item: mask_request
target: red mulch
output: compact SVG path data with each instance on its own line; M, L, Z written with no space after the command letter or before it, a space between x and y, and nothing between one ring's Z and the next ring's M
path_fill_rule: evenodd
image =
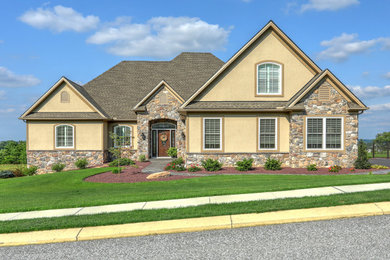
M350 168L344 168L337 173L329 172L328 168L320 168L316 171L309 171L305 168L293 168L285 167L280 170L273 171L271 170L266 170L262 167L256 167L249 171L239 171L232 167L223 167L220 171L212 172L207 171L203 169L201 171L195 172L182 171L182 173L209 174L213 174L217 175L224 174L301 174L308 175L306 174L313 175L331 175L352 174L362 172L366 172L370 171L374 172L378 169L355 169L355 171L351 171Z
M167 176L155 179L145 179L149 174L140 172L140 171L151 163L149 162L136 162L137 168L129 166L125 169L119 174L114 174L111 172L107 172L90 176L84 179L84 180L88 182L109 183L132 183L143 182L164 181L177 180L181 179L194 178L198 176L179 176L175 175Z

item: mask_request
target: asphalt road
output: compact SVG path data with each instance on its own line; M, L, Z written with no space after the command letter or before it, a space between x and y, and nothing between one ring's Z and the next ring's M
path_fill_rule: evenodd
M384 158L372 158L368 160L373 164L377 164L386 166L390 167L390 159Z
M89 241L66 243L0 248L0 259L390 259L390 215L383 216L300 223L243 228L237 229L163 235Z

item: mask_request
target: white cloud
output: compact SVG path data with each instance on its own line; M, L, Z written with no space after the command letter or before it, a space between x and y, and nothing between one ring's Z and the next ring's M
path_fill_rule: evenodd
M336 62L340 62L344 61L348 59L350 55L368 52L377 44L379 43L383 44L383 48L385 48L386 41L390 41L390 38L382 38L384 37L364 41L358 40L358 34L352 34L342 33L341 35L334 38L330 40L326 40L321 42L321 46L326 47L326 49L320 52L318 56L319 59L328 59L332 60Z
M53 8L38 8L35 10L30 10L24 13L19 19L24 22L36 28L41 29L48 29L55 32L72 31L81 32L90 30L96 28L99 22L99 17L91 15L85 16L71 8L58 5Z
M11 113L16 111L16 109L12 108L9 108L5 109L0 109L0 114L2 114Z
M18 75L16 74L4 67L0 67L0 87L27 87L36 85L40 83L40 80L35 77L36 76L30 75Z
M371 86L364 87L358 86L349 86L350 89L360 98L366 99L379 97L390 96L390 85L387 85L383 87Z
M309 10L326 11L335 11L351 6L360 4L358 0L309 0L309 2L301 6L301 12L304 12Z
M369 106L371 111L390 111L390 103L385 103L387 104L378 104Z
M198 18L182 17L155 17L143 24L130 23L129 19L122 19L98 31L86 40L92 44L111 44L107 51L113 54L121 56L142 56L162 58L170 57L184 51L204 51L221 50L226 43L231 29L224 29L218 25L210 24Z
M383 76L388 79L390 79L390 72L388 72L383 75Z
M4 90L0 90L0 100L5 100L5 98L6 92Z

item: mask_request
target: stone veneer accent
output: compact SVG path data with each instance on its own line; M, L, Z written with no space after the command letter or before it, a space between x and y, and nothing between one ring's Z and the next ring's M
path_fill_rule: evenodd
M268 158L276 159L281 161L283 167L288 167L290 164L289 157L289 153L211 153L187 153L186 162L186 166L190 166L192 164L196 164L201 165L201 160L206 160L210 158L215 160L216 159L224 165L222 166L232 167L237 165L234 164L238 161L245 159L252 158L254 159L253 164L256 167L263 166Z
M65 170L77 169L75 163L78 159L82 158L86 158L89 162L88 166L91 167L101 165L105 162L107 155L107 151L97 150L36 150L38 151L29 150L27 153L27 165L29 166L33 165L38 167L38 174L52 172L51 168L53 164L58 163L62 163L66 165Z
M342 167L352 167L357 157L358 125L358 114L355 112L352 113L348 112L348 108L347 100L334 88L328 83L328 82L324 81L321 86L326 86L330 88L330 101L325 102L318 100L318 88L317 88L305 97L304 102L305 112L295 112L291 114L290 123L290 163L291 167L305 167L311 164L315 164L320 167L326 167L334 165L339 165ZM344 129L345 141L344 145L345 151L329 151L317 152L305 151L304 142L304 116L309 116L311 115L345 115Z
M137 115L138 143L137 157L142 154L146 155L149 159L151 144L151 133L150 128L152 123L160 121L169 120L176 122L176 127L175 142L178 152L179 157L185 157L185 124L182 120L178 110L181 104L179 100L171 94L169 90L164 87L161 89L148 100L146 106L146 112L138 112ZM161 104L161 100L161 95L167 95L162 100L166 100L166 104ZM142 133L146 137L144 141L142 137Z

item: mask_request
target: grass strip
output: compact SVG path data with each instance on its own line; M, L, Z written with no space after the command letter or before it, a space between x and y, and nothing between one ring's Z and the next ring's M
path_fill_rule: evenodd
M8 179L0 179L0 213L51 209L81 207L136 202L162 200L219 195L238 194L299 189L329 186L386 182L390 182L390 175L259 175L227 175L211 176L171 181L145 182L139 183L92 183L83 181L85 177L109 171L113 168L88 169Z
M390 194L389 190L374 191L335 195L314 197L309 197L289 199L282 199L262 201L245 202L225 204L214 204L201 206L172 209L148 210L141 210L126 212L111 213L92 215L70 216L54 218L47 218L24 220L4 221L0 222L0 233L7 233L45 230L80 227L108 225L130 223L165 220L213 216L247 213L257 213L293 209L333 206L386 201L390 201Z

